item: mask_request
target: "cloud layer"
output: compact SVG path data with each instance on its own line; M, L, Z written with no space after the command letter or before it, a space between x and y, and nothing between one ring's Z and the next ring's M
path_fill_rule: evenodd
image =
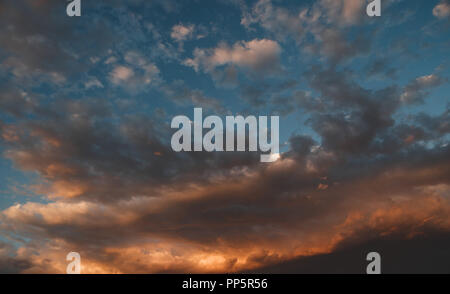
M408 21L406 11L402 21L390 22L402 1L386 1L386 17L377 23L365 16L363 1L318 1L290 6L274 1L215 3L214 16L223 13L231 18L209 17L211 12L198 7L198 15L181 18L181 4L170 1L134 1L127 8L115 1L86 4L92 19L69 22L59 1L30 1L0 3L0 77L0 135L2 162L12 165L3 176L6 182L18 170L27 178L14 178L32 197L18 198L4 206L0 213L0 273L65 273L67 252L75 251L81 253L84 273L287 272L318 272L325 256L328 263L321 271L334 272L342 259L360 258L369 247L382 248L388 257L401 244L410 252L431 251L438 240L448 241L450 206L450 115L448 93L448 58L445 53L445 0L426 7L429 21L420 25L424 35L412 41L403 30L398 43L390 42L391 50L383 50L391 28ZM191 117L194 105L217 115L280 114L283 143L281 157L272 164L260 164L259 154L248 152L174 152L170 146L170 118L181 113ZM415 272L434 270L424 259L408 268ZM392 272L404 271L405 267L392 267ZM358 273L358 263L347 270ZM21 189L10 189L5 194L12 195ZM447 271L440 266L435 272Z

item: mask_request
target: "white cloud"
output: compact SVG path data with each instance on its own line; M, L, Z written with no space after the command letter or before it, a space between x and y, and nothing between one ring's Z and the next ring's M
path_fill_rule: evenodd
M110 75L111 81L115 84L119 84L122 82L126 81L131 78L134 74L133 70L132 69L125 66L116 66L113 70Z
M430 75L422 76L416 79L416 80L418 84L419 85L423 87L430 87L438 85L441 83L441 78L438 76L434 74L432 74Z
M232 47L225 44L222 44L215 48L211 49L196 49L194 52L194 57L184 61L185 65L191 66L197 71L201 68L208 72L212 71L215 68L224 65L233 65L259 72L268 72L280 70L279 55L282 49L276 41L265 39L256 39L246 42L244 41L235 43Z
M84 84L86 89L97 88L102 88L104 87L102 83L96 78L95 77L91 77Z
M190 25L186 26L179 24L181 25L177 25L173 26L171 34L171 36L174 40L179 41L184 41L192 38L194 33L195 27L194 25Z
M112 64L116 62L117 62L117 58L113 56L110 57L103 63L108 64Z
M414 103L421 102L425 97L427 95L426 90L437 87L443 83L445 79L435 74L432 74L419 77L414 80L406 86L400 98L403 103Z
M110 81L114 84L124 86L132 90L137 90L152 83L159 82L159 70L157 66L151 62L143 55L137 52L131 51L124 55L125 65L115 65L110 74Z
M433 11L433 15L438 18L440 19L444 19L445 18L450 17L450 2L445 0L443 1L434 7Z

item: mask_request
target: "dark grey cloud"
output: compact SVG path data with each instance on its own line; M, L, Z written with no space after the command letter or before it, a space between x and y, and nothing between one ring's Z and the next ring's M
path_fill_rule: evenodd
M394 120L392 116L399 107L399 95L397 87L389 87L375 91L365 89L347 77L352 73L343 74L333 69L324 69L315 67L307 73L311 87L320 93L321 100L327 107L325 111L321 112L316 112L311 115L309 122L312 127L322 138L322 144L324 147L334 151L340 151L352 153L358 153L366 151L378 134L387 128L393 126Z
M54 100L48 105L28 107L27 115L33 117L29 119L23 118L21 123L14 124L2 123L3 138L2 142L5 147L5 156L13 160L18 167L39 172L42 177L55 184L71 187L77 187L74 195L92 200L113 201L123 197L128 198L137 195L147 195L160 186L183 182L195 178L207 181L211 173L219 173L233 167L252 165L258 162L257 154L233 152L229 153L175 153L170 146L171 134L175 132L170 126L166 118L162 121L143 115L124 115L117 118L112 111L112 104L103 99L79 100ZM21 111L27 111L26 104L17 104L21 101L16 99L10 108L2 109L8 113L24 115ZM190 95L199 94L193 91ZM9 126L14 126L14 131ZM5 98L4 103L9 102Z
M436 274L449 273L450 269L447 262L450 257L447 249L450 244L450 240L448 232L431 232L425 236L416 236L406 241L403 236L396 236L382 237L366 241L361 244L354 244L349 246L349 244L341 245L335 252L308 257L299 258L281 263L274 264L250 271L253 273L271 273L280 274L284 273L315 274L325 273L330 274L366 274L366 268L369 262L365 260L368 252L378 252L381 256L382 274L394 274L398 273L411 274Z
M434 117L424 113L419 114L415 117L416 121L429 131L433 133L437 133L436 136L441 135L448 134L450 131L450 104L448 104L446 108L442 114Z
M36 245L41 251L49 245L44 240L63 240L65 245L77 248L97 263L114 265L115 269L127 272L182 271L190 266L174 264L167 268L123 264L124 255L104 252L107 247L126 249L156 238L169 243L170 249L179 244L196 248L223 248L229 251L232 243L250 248L265 247L278 252L256 251L243 258L249 268L292 258L291 251L280 245L296 242L306 236L313 236L304 243L294 243L305 250L318 245L312 240L324 238L322 252L335 249L334 239L350 240L354 238L368 240L366 228L359 228L359 222L373 227L372 207L378 207L377 212L387 214L377 234L381 235L408 219L408 225L397 230L416 233L415 223L434 217L430 225L446 231L447 202L445 192L449 182L449 146L439 145L432 148L415 142L438 140L446 132L444 119L449 112L436 117L421 115L413 120L414 124L395 124L393 115L400 105L399 91L394 87L373 91L365 89L337 70L314 67L305 75L318 100L299 92L298 107L310 107L310 124L320 136L321 143L307 136L291 137L289 151L282 155L280 161L268 166L259 164L257 154L239 153L173 153L168 144L171 131L164 116L115 115L114 104L101 99L86 100L64 99L24 108L28 115L17 123L2 122L2 141L6 156L22 169L35 171L50 185L40 193L65 197L52 205L26 204L22 207L12 207L2 213L2 230L17 231L43 243ZM236 251L226 254L226 270L238 270ZM366 219L354 223L345 219L354 214L368 215ZM272 88L282 92L297 84L288 83ZM341 224L338 238L326 228ZM34 259L28 270L40 271ZM430 132L439 121L444 124L438 131ZM181 254L177 249L173 249L168 258ZM14 114L14 109L4 108L4 112ZM422 213L413 207L425 207ZM311 101L321 101L322 108Z
M292 244L308 250L309 246L322 246L324 251L349 247L341 242L362 243L377 237L393 238L397 235L414 234L428 236L428 228L438 228L444 232L448 231L446 216L449 210L448 201L445 197L445 185L449 185L449 147L426 152L425 149L413 148L406 153L398 151L383 158L361 161L352 159L345 162L333 160L325 151L313 151L314 142L308 137L299 137L291 140L293 151L285 156L277 166L256 169L250 174L244 173L238 178L217 182L213 185L197 183L198 188L193 190L184 186L166 191L162 203L144 198L109 204L113 206L102 207L89 204L90 209L81 212L82 221L73 222L77 212L75 203L60 207L40 207L38 214L31 207L11 208L3 214L3 223L13 225L18 231L26 231L28 236L45 237L52 239L61 239L101 262L105 246L122 248L154 238L192 246L221 248L237 244L241 246L277 248L281 253L272 253L264 258L264 251L247 256L247 262L250 266L273 263L287 258L280 244ZM120 265L121 256L109 255L108 263L113 263L119 269L124 270L126 265ZM183 192L184 198L170 200L173 192ZM132 218L124 223L120 218L131 214ZM45 218L46 213L53 215L52 219ZM329 242L334 239L343 241L336 243ZM107 214L112 211L120 212L120 214ZM301 243L295 238L303 236ZM146 267L142 271L156 270ZM232 262L227 270L233 270ZM93 238L98 241L90 245ZM58 217L65 212L65 218ZM320 240L318 245L312 240ZM424 222L424 226L417 225Z
M366 70L368 76L371 77L378 77L391 79L395 79L397 75L397 69L392 66L392 61L387 58L380 58L374 60L368 64L367 65L365 70Z
M256 25L258 25L271 34L277 39L284 42L289 39L293 40L299 45L301 49L313 55L318 55L326 57L333 64L337 64L355 57L368 53L371 47L373 39L375 35L367 30L359 33L354 37L350 38L348 33L351 28L356 25L360 25L368 22L368 18L362 17L364 14L364 4L360 1L330 1L324 0L318 1L309 6L305 4L298 5L289 9L280 6L275 1L259 0L250 9L245 5L240 5L243 15L240 23L250 30Z
M333 28L319 28L315 33L316 42L310 45L304 46L308 51L312 53L320 52L323 55L327 57L332 64L337 64L354 57L369 53L370 51L372 40L367 33L361 33L352 39L348 39L340 30Z
M8 244L0 242L0 272L3 274L18 274L32 266L32 263L28 260L24 258L17 257L13 248Z
M106 23L99 19L94 19L88 24L68 17L65 13L65 1L33 1L29 0L23 1L13 1L7 0L3 5L0 14L1 33L0 42L3 50L2 67L9 69L20 79L29 79L30 75L38 77L43 74L47 74L51 80L57 81L79 73L87 69L89 58L107 50L112 43L113 37Z

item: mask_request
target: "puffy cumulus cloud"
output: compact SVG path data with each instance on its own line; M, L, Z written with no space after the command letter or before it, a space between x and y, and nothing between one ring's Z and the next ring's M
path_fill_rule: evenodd
M443 0L433 8L433 15L438 18L440 19L444 19L450 17L450 1L446 0Z
M208 30L205 26L201 25L188 24L182 25L184 24L179 24L172 27L170 35L173 40L178 43L178 51L183 51L184 42L186 41L202 39L208 35Z
M412 81L407 85L405 87L403 92L401 96L401 101L404 103L421 103L428 94L427 90L437 87L448 81L446 78L441 77L436 74L432 74L428 75L419 77Z
M194 29L195 31L195 26L191 24L192 25L184 25L180 24L172 27L172 30L170 35L174 40L179 41L183 41L188 40L193 37Z
M110 81L115 85L119 85L134 91L144 90L147 86L158 84L160 81L159 75L160 71L156 65L148 60L141 54L137 52L131 51L126 53L124 57L125 65L114 64L109 76Z
M116 66L110 74L111 80L113 83L118 84L122 82L125 82L134 75L134 74L133 70L127 67L123 66Z
M185 65L193 67L197 71L201 69L205 70L207 72L211 72L219 66L234 65L242 68L251 70L254 73L272 73L279 72L281 69L280 59L281 48L277 42L269 39L253 39L255 40L238 42L231 47L226 44L222 43L218 47L209 49L195 49L193 58L186 59L184 62Z

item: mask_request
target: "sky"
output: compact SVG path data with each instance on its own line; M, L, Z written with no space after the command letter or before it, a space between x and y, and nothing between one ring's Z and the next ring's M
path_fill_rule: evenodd
M450 272L450 176L450 54L450 2L446 0L383 0L380 17L368 17L365 0L328 0L306 1L257 0L177 1L172 0L82 1L82 16L67 17L65 0L0 0L0 222L0 273L65 273L68 252L80 252L83 273L228 273L232 272L357 273L365 271L365 253L379 251L388 272ZM174 152L170 146L172 118L180 114L192 118L195 107L202 107L204 115L280 116L280 158L273 163L261 163L259 152Z

